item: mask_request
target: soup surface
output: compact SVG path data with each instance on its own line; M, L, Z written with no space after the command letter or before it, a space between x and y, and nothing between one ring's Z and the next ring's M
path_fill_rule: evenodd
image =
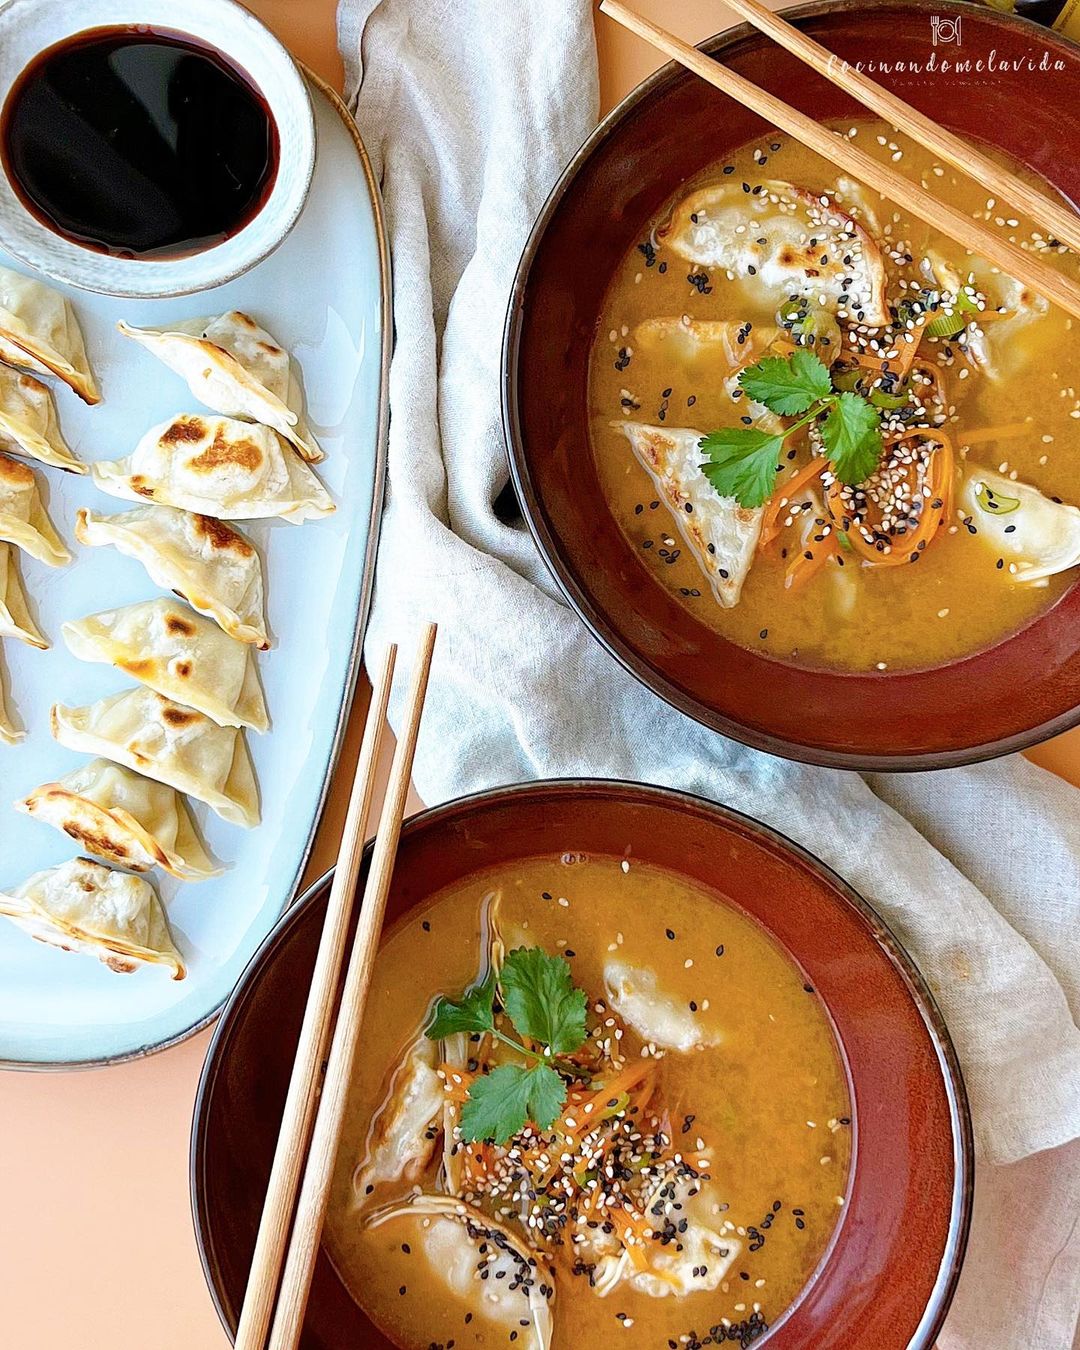
M436 895L387 934L376 964L325 1233L331 1258L357 1301L398 1346L553 1346L700 1344L705 1336L749 1346L792 1304L822 1258L842 1211L848 1182L852 1125L845 1077L825 1009L804 976L756 923L719 899L664 871L614 858L569 855L528 860L512 871L485 872ZM507 1045L521 1033L523 972L531 963L544 967L549 994L561 974L584 994L585 1042L559 1041L566 1066L553 1126L531 1123L548 1108L530 1100L527 1124L501 1143L470 1142L472 1100L530 1062ZM455 1034L439 993L461 1006L498 970L493 1034ZM554 1002L564 1014L577 997L564 991ZM448 1033L437 1043L422 1034L424 1027ZM548 1033L522 1038L535 1048Z
M868 671L934 666L987 647L1025 625L1065 593L1080 555L1080 468L1080 425L1074 321L1016 283L777 132L709 168L644 227L611 282L598 327L590 368L590 429L603 493L642 565L698 619L739 644L789 662ZM1066 270L1076 261L979 188L879 123L836 128L951 203ZM813 356L818 403L806 398L789 412L774 390L764 400L744 371L771 357L790 366ZM831 457L826 422L840 395L878 449L869 460Z

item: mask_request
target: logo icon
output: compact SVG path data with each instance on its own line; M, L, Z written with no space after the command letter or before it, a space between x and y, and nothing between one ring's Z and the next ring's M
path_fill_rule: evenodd
M961 46L961 16L945 17L934 15L931 19L933 46L952 44Z

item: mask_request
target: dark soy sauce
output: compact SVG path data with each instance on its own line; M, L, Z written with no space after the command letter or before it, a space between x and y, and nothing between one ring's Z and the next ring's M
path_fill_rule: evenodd
M28 210L46 225L76 243L117 256L144 259L175 257L204 250L234 235L255 216L271 192L278 164L278 133L265 101L245 74L218 52L178 33L116 27L88 30L41 53L19 76L7 98L0 121L0 149L8 179Z

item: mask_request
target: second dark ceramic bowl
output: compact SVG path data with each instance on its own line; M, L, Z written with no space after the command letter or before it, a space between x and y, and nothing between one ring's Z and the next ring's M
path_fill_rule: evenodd
M635 858L681 875L748 913L789 953L821 996L830 1015L846 1066L853 1109L853 1161L846 1200L830 1249L799 1300L758 1343L774 1350L929 1350L945 1316L964 1255L970 1212L973 1161L966 1101L952 1046L929 991L893 935L872 908L821 863L783 837L739 814L688 795L640 785L599 781L564 781L515 786L459 800L415 817L403 828L387 915L388 925L436 891L489 867L567 851ZM201 1078L192 1133L191 1174L193 1212L204 1269L223 1322L234 1335L330 885L326 876L282 920L247 968L218 1025ZM304 1350L389 1350L389 1343L354 1303L324 1252L319 1256L301 1344Z
M511 467L523 511L544 557L569 600L601 643L651 689L692 717L727 735L779 755L837 767L895 770L945 767L989 758L1032 745L1080 722L1080 585L1022 631L987 650L935 669L881 674L838 673L793 666L727 642L661 588L622 533L603 497L588 438L587 366L604 293L620 259L680 184L768 128L759 118L679 66L667 65L633 92L595 131L569 166L540 216L521 262L508 315L504 355L504 417ZM910 73L878 76L893 91L955 132L997 146L1048 180L1072 201L1080 201L1080 47L1036 25L970 4L935 0L830 0L785 13L801 28L845 60L904 62ZM865 109L777 46L744 25L702 44L735 71L818 119L866 117ZM944 48L953 59L984 63L984 72L954 77L929 69L935 14L960 18L963 48ZM1045 53L1063 69L1031 72L1025 63Z

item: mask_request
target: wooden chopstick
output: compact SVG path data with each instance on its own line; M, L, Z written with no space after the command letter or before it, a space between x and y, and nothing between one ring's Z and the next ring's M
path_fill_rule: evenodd
M404 813L436 633L435 624L429 624L424 631L407 699L405 721L398 740L370 864L306 1166L303 1177L268 1350L295 1350L300 1335L325 1213L357 1043L383 921Z
M372 801L380 745L385 724L398 647L391 645L375 680L341 842L295 1058L235 1342L235 1350L263 1350L270 1325L277 1285L318 1092L319 1074L329 1039L334 1001Z
M809 66L955 168L977 180L982 186L1027 214L1052 237L1080 253L1080 217L1067 206L1028 183L919 111L838 57L757 0L723 0L727 6Z
M937 199L919 185L869 156L844 136L840 136L667 31L629 9L617 0L601 0L600 10L679 63L842 169L992 264L1074 316L1080 318L1080 286L965 215Z

